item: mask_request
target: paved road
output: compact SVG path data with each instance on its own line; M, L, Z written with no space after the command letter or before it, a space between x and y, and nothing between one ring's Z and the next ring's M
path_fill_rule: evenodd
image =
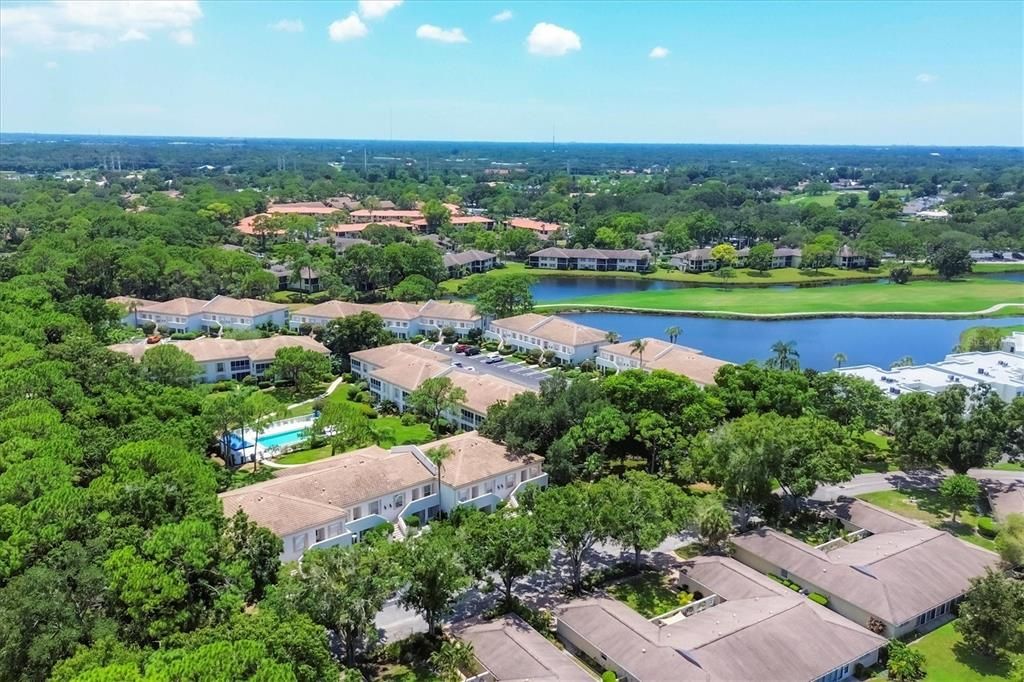
M898 472L860 474L850 481L836 485L820 486L811 498L826 501L833 500L840 495L853 496L874 492L911 487L915 488L936 487L944 476L952 473L948 471L943 473L923 471L917 472ZM968 472L972 477L980 479L990 479L998 481L1013 481L1024 480L1024 472L1019 472L982 469L975 469Z
M468 357L446 350L447 346L435 344L431 349L449 356L454 361L462 363L464 367L471 368L477 372L491 375L517 383L535 391L539 390L540 383L549 376L550 370L546 372L527 365L518 364L506 360L490 365L486 364L486 352L476 356Z

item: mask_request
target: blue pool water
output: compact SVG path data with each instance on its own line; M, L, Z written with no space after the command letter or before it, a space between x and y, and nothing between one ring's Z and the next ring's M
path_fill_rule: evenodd
M303 427L265 436L260 436L259 441L259 445L269 448L290 445L304 440L307 429Z

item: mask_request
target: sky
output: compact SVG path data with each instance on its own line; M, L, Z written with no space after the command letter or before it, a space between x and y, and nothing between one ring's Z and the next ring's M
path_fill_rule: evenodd
M310 2L88 1L27 3L5 0L0 10L0 131L9 132L368 139L715 143L978 145L1024 145L1024 2L1003 2L513 2L333 1Z

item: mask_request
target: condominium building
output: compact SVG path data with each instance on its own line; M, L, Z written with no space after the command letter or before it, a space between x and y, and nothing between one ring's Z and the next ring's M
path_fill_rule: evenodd
M294 330L305 324L322 327L334 320L366 312L377 314L383 319L385 327L399 338L404 339L427 334L436 335L438 331L451 327L460 335L464 335L474 328L482 329L484 324L483 317L476 312L474 306L466 303L431 301L422 304L416 303L392 302L377 304L360 304L334 300L294 311L290 318L290 325Z
M646 371L663 370L684 376L702 386L714 383L716 373L721 367L731 363L704 355L701 351L671 343L655 338L648 337L641 339L644 348L640 353L630 341L601 346L596 362L599 367L616 372L631 369L642 369Z
M475 249L456 253L448 253L443 256L443 264L447 269L450 276L457 277L465 273L475 274L485 272L494 268L498 262L496 255L488 252Z
M153 322L158 329L165 329L171 333L177 333L204 331L216 333L224 329L252 329L268 325L280 327L287 324L288 306L249 298L238 299L227 296L217 296L208 301L182 297L163 302L156 302L126 297L116 297L108 300L124 307L126 313L121 322L128 326L137 327L146 322Z
M505 378L453 366L449 356L412 344L396 344L355 352L350 355L352 373L366 380L373 395L380 401L392 401L404 412L408 396L429 378L448 377L453 385L464 390L466 395L457 409L445 415L448 421L464 429L476 429L482 424L490 407L500 401L509 402L517 395L530 389Z
M548 239L564 228L561 224L541 221L525 218L510 218L506 220L506 226L511 229L525 229L534 232L541 238Z
M867 266L867 261L866 257L858 253L848 245L844 244L836 253L833 259L833 266L841 268L848 269L863 268Z
M390 208L388 209L380 208L382 209L359 209L351 212L349 215L350 222L357 223L375 223L398 222L410 224L414 221L423 218L422 212L417 209L411 209L407 210Z
M529 267L545 269L572 270L648 272L651 268L651 257L649 251L631 250L606 250L590 248L586 249L566 249L555 247L549 247L530 254L526 262Z
M509 347L528 352L534 349L544 352L551 351L559 363L576 364L596 357L601 346L607 345L607 332L580 324L555 316L545 316L533 313L527 313L522 315L491 321L485 334L486 337L498 341L505 347Z
M388 451L375 446L312 463L280 470L272 480L221 493L225 516L231 517L240 510L284 540L282 561L298 560L305 551L358 542L363 533L385 523L393 523L401 534L408 530L404 520L414 515L425 521L464 505L491 511L528 483L545 487L548 478L542 469L543 458L537 455L513 456L506 448L472 431L418 446L397 446ZM437 486L437 468L425 453L446 445L451 453L441 466L441 490Z
M463 228L474 225L486 229L492 229L495 224L494 220L485 216L477 215L451 215L448 222L452 227L459 228ZM429 226L425 218L420 218L411 221L411 225L417 229L426 231Z
M329 349L310 337L280 335L261 339L239 340L220 338L202 338L184 341L169 341L165 342L191 355L202 369L197 379L200 383L210 383L232 379L241 380L248 376L263 376L274 360L278 349L296 347L326 355L330 353ZM158 346L137 342L110 345L109 350L129 355L136 361L140 361L145 353Z
M859 500L841 500L836 514L850 534L815 547L767 527L732 538L735 559L761 572L790 580L810 592L815 592L827 598L829 608L861 627L872 628L890 638L935 628L952 618L957 605L971 587L970 581L998 565L999 555L963 541L945 532L925 526Z
M923 392L935 394L957 385L972 388L984 383L1007 402L1024 395L1024 354L1000 351L949 354L943 362L897 367L887 370L871 365L858 365L840 368L834 371L868 380L879 387L888 397L895 398L906 392Z
M720 266L719 262L711 256L711 248L700 248L674 254L670 260L670 265L683 271L694 272L704 272L717 270ZM771 265L771 269L799 267L802 261L802 250L798 248L779 247L774 250ZM736 255L736 266L741 267L746 267L750 252L750 248L745 247L737 250Z

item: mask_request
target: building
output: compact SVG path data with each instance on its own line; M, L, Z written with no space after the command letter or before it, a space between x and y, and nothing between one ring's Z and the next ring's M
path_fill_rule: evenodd
M248 376L262 377L273 362L279 348L296 347L326 355L330 353L329 349L310 337L292 336L273 336L261 339L241 340L218 338L201 338L192 340L167 342L192 356L202 369L197 379L201 383L210 383L227 380L241 380ZM142 343L127 343L108 346L109 350L130 355L136 361L140 361L145 352L157 346Z
M578 324L556 316L545 316L533 313L527 313L521 315L492 321L485 333L486 337L500 342L503 347L510 347L526 352L536 349L542 352L551 351L559 362L569 364L577 364L596 357L601 346L607 345L607 332L602 330Z
M642 369L646 371L663 370L684 376L702 386L713 384L718 368L731 363L704 355L701 351L660 340L655 338L648 337L641 340L646 344L642 356L634 351L631 341L602 346L597 357L597 366L616 372L631 369Z
M340 212L338 208L327 205L321 202L293 202L287 203L271 204L266 211L271 214L292 214L314 216L324 216Z
M370 312L378 315L382 318L387 329L401 339L428 334L434 335L446 328L454 329L461 337L473 329L483 329L484 321L472 305L464 303L449 303L432 300L422 304L416 303L392 302L376 304L359 304L333 300L294 311L290 318L290 324L293 329L298 329L303 325L323 327L331 321L364 312Z
M397 227L409 230L411 224L395 221L387 221L385 222L351 223L344 223L336 225L330 228L332 233L339 237L348 236L348 237L355 236L362 232L367 228L373 225L378 225L388 227Z
M448 253L443 256L443 264L447 269L451 277L457 277L465 273L475 274L485 272L494 268L498 262L496 255L488 252L477 250L469 250L457 253Z
M566 655L556 646L516 615L508 614L489 622L476 620L464 621L455 625L452 629L453 634L464 642L472 645L475 658L484 672L472 679L478 682L521 682L527 680L542 682L594 682L596 678L572 657Z
M423 218L422 212L417 209L406 210L391 208L381 208L379 209L360 209L353 211L349 214L349 221L355 223L380 224L384 223L397 222L408 224Z
M453 366L449 356L412 344L397 344L355 352L350 355L352 373L366 380L373 395L380 401L392 401L404 412L408 395L429 378L448 377L454 386L464 389L466 397L456 412L444 415L449 422L467 430L478 428L485 420L489 407L498 402L509 402L517 395L530 389L510 380Z
M835 370L840 373L859 377L872 382L890 397L895 398L906 392L923 392L935 394L957 384L969 389L982 384L987 385L1007 403L1019 396L1024 396L1024 353L1014 353L1002 351L960 353L947 355L945 360L938 363L897 367L887 370L870 365L849 366Z
M850 621L894 639L916 630L924 632L935 628L952 618L956 607L970 588L970 580L998 564L998 555L961 540L945 532L921 525L859 500L841 500L837 515L851 536L813 547L768 527L733 537L734 558L763 573L780 576L827 598L829 607Z
M849 269L863 268L867 267L867 260L865 256L859 254L848 245L844 244L836 253L833 259L833 265L840 268Z
M694 272L704 272L717 270L719 266L717 259L711 258L711 248L701 248L675 254L670 259L670 265L683 271ZM802 261L802 250L798 248L779 247L774 250L771 265L771 269L799 267ZM745 247L737 250L737 255L736 266L745 267L751 250Z
M278 278L278 290L290 290L313 293L321 290L320 276L319 272L309 266L302 266L297 274L291 267L278 263L269 266L266 270Z
M663 234L663 231L655 231L651 232L637 234L637 239L641 245L642 248L652 252L659 251L658 246L659 241Z
M526 484L547 485L547 475L542 470L543 458L537 455L512 456L506 448L471 431L422 445L397 446L388 451L375 446L304 465L281 469L272 480L221 493L224 512L229 518L241 509L255 522L269 529L284 541L283 562L299 559L305 551L358 542L364 532L385 523L393 523L401 534L407 529L404 519L415 515L426 521L441 512L449 513L461 505L491 511L501 502L509 499ZM437 489L437 469L426 453L444 445L452 451L441 467L441 489Z
M728 557L707 556L685 562L680 572L679 587L693 596L691 603L649 621L620 601L601 597L572 602L557 610L557 634L571 652L583 654L628 682L658 682L669 679L685 682L722 682L739 680L840 681L877 662L879 650L886 646L885 639L855 624Z
M647 272L651 269L651 256L649 251L629 250L569 249L549 247L530 254L527 260L527 266L544 269Z
M448 223L453 227L458 228L464 228L473 225L479 226L484 229L493 229L495 225L495 221L485 216L477 215L453 215L450 216ZM420 218L411 221L411 225L417 229L424 231L428 230L428 224L425 218Z
M1020 355L1024 356L1024 331L1016 331L1001 340L1000 348L1003 352Z
M165 329L171 333L197 332L202 331L217 333L224 329L253 329L269 325L279 327L287 325L288 306L250 298L238 299L227 296L217 296L208 301L185 297L181 297L164 302L155 302L127 297L115 297L108 301L124 306L127 311L121 323L135 328L146 322L153 322L158 329Z
M506 220L506 226L511 229L525 229L534 232L543 239L549 239L564 228L559 223L551 223L525 218L510 218Z

